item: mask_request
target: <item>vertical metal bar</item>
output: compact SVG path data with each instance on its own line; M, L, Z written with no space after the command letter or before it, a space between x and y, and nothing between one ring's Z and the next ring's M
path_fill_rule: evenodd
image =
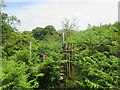
M72 43L72 62L73 60L74 61L74 43ZM74 73L74 65L75 67L74 63L75 62L73 62L72 66L72 73Z
M68 75L70 75L70 51L69 53L70 49L70 43L68 43Z
M63 32L62 34L62 44L64 44L65 43L64 34Z
M71 61L72 49L72 43L70 43L70 54L69 52L70 56L70 75L71 73Z
M67 66L66 70L68 71L66 71L68 76L69 72L69 68L68 61L69 56L68 58L68 52L67 54L67 59L66 57L67 63L66 62ZM67 52L68 50L69 44L67 42Z
M71 52L72 50L71 55L71 61L73 61L73 43L71 43ZM71 74L73 70L73 63L71 63Z
M76 58L75 53L76 53L75 49L76 47L76 43L74 43L74 67L75 69Z
M67 53L68 58L66 59L68 60L67 63L67 73L69 76L69 54ZM69 49L69 44L68 42L67 52Z
M63 60L67 60L67 54L65 53L64 52L65 51L67 51L67 43L65 43L65 35L66 34L62 33L62 47L63 51L64 54L63 59ZM67 63L63 64L64 66L65 73L67 76L67 70L68 72L67 67L68 69Z

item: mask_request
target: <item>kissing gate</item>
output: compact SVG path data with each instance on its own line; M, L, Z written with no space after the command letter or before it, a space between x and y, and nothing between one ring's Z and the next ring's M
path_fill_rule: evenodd
M65 90L64 88L69 87L69 86L73 87L78 84L77 80L83 80L79 78L84 78L81 76L85 76L85 75L89 77L89 76L94 73L90 73L92 72L99 73L99 68L101 71L101 68L106 67L107 63L104 63L103 60L106 62L108 62L108 58L109 59L111 55L116 57L120 58L119 52L117 52L117 48L119 51L119 47L118 47L113 43L112 42L108 43L101 43L97 42L99 43L88 42L66 43L64 41L64 33L63 35L62 50L63 56L63 60L65 60L65 62L66 63L62 64L61 72L62 71L60 74L61 77L63 77L59 80L61 80L60 84L60 88L63 88L63 89L60 90ZM114 51L114 53L112 49L116 49ZM111 48L112 46L116 48ZM96 67L96 70L93 68ZM91 70L93 69L94 71ZM104 65L101 65L102 64ZM89 75L86 75L87 74Z
M83 51L85 53L84 51L87 49L89 50L91 55L95 54L96 49L97 50L101 52L108 51L106 52L110 52L107 50L109 50L107 46L105 45L109 45L111 44L103 43L65 43L64 40L64 32L63 34L63 47L62 45L63 53L64 53L63 60L67 60L66 64L64 66L66 76L71 76L71 74L76 72L76 73L79 73L77 72L76 71L76 67L77 68L76 64L78 60L81 60L82 56L81 57Z
M97 49L98 51L103 52L105 51L110 52L107 50L109 50L107 46L107 45L111 45L110 44L104 43L64 43L62 48L63 48L64 57L62 58L65 60L67 60L66 64L64 66L66 76L72 77L73 72L74 73L78 73L79 75L80 69L78 72L77 67L79 66L76 65L77 61L82 59L82 52L86 51L88 49L89 50L91 55L95 54Z

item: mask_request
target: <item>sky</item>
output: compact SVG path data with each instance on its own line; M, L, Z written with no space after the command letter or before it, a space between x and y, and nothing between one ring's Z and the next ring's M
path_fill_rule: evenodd
M83 30L87 29L88 25L89 24L97 26L101 24L107 24L112 23L112 24L117 21L118 21L118 1L120 0L5 0L5 5L8 7L3 8L3 12L5 12L11 15L17 16L17 18L21 20L21 25L17 27L19 31L30 31L36 28L37 27L43 27L43 28L48 25L53 25L56 29L57 30L61 30L63 27L61 22L64 21L65 18L70 20L71 22L75 19L77 19L78 23L79 30Z

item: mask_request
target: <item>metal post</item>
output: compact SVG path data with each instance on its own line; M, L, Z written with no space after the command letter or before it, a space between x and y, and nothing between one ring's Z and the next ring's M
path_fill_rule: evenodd
M64 33L62 33L62 44L66 43L65 42L64 39L65 41L64 37Z
M100 23L100 26L102 26L102 23Z
M76 55L75 57L76 53L76 43L74 43L74 70L76 73Z
M68 75L70 75L70 52L68 54ZM70 43L68 43L68 51L70 51L70 47Z

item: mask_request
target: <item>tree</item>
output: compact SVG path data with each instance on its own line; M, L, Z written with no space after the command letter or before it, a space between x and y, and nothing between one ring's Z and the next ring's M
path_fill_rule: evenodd
M32 30L32 33L34 38L40 40L44 38L42 36L41 33L43 29L44 28L38 27L36 27L36 28Z
M35 39L42 40L48 36L50 35L54 35L56 33L56 29L51 25L49 25L44 28L38 27L32 30L33 35Z
M47 34L53 35L54 34L56 30L52 25L49 25L45 27L44 30Z
M7 39L9 39L10 36L12 32L16 32L17 30L15 26L16 24L20 23L20 20L16 19L18 18L14 16L8 16L8 14L4 13L2 13L0 14L2 18L1 24L2 23L1 25L2 29L2 43L4 44Z
M64 21L62 21L64 33L67 35L65 36L70 36L72 34L76 31L78 31L78 25L77 27L78 22L75 18L73 21L71 21L68 19L64 19Z

